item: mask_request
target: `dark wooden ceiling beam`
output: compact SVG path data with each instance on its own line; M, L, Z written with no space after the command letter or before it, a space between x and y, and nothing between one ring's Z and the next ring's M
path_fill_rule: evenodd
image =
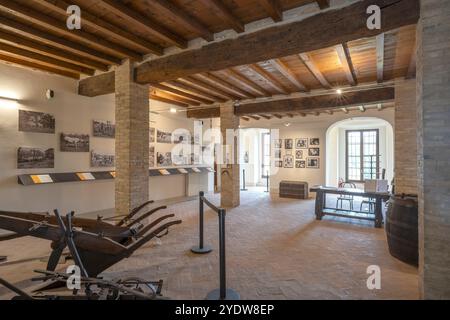
M0 51L16 56L19 58L23 57L25 60L30 59L35 62L46 65L53 68L59 69L63 69L69 71L80 73L88 75L94 75L95 71L94 69L85 67L68 62L60 60L44 55L31 51L26 50L4 43L0 43Z
M330 7L330 0L316 0L317 3L320 9L322 9L322 10Z
M216 13L217 17L219 18L229 25L229 27L239 33L244 32L245 28L243 24L231 11L221 0L201 0L203 4L209 8Z
M172 94L166 92L155 88L150 88L150 95L152 95L164 98L178 102L192 106L199 106L200 104L199 102L185 98Z
M278 0L260 0L259 2L274 21L275 22L279 22L283 20L283 18L282 9Z
M383 82L384 78L384 34L381 34L376 37L376 42L377 62L377 80L379 83Z
M252 64L247 66L252 70L252 71L266 82L266 84L270 86L280 93L284 94L288 94L289 90L268 72L261 67L257 64Z
M183 48L187 48L187 41L183 38L170 30L154 21L148 17L143 15L139 12L135 11L119 1L113 0L97 0L97 2L107 9L115 14L132 21L138 24L147 31L163 40L168 42L178 47Z
M180 53L146 62L137 67L136 78L138 83L157 83L203 72L216 71L241 65L245 65L296 54L300 52L308 52L367 37L372 37L387 31L407 25L416 24L419 18L419 0L362 0L345 7L326 11L299 21L274 26L243 35L236 38L209 44L201 48ZM367 19L366 9L370 5L379 5L381 9L382 22L381 29L369 30L366 25ZM270 42L270 50L266 47Z
M151 86L154 87L164 91L169 92L175 95L192 100L202 103L206 104L210 104L214 103L214 101L199 97L194 95L187 92L182 91L172 87L164 85L165 84L156 84Z
M121 59L80 44L62 38L36 29L24 24L4 17L0 15L0 28L12 31L33 39L38 40L69 51L101 61L102 63L115 64L117 65L121 63Z
M83 66L100 70L105 71L109 70L107 65L85 57L71 53L71 52L63 50L41 43L37 41L31 40L14 33L5 31L0 31L0 41L9 43L14 45L23 49L29 50L52 57Z
M258 116L259 116L267 120L273 119L272 118L272 117L268 115L262 114L258 114Z
M198 74L197 76L210 82L213 84L218 86L227 91L232 93L244 98L255 98L256 96L235 86L230 83L211 73L201 73L203 74Z
M46 15L30 7L27 7L9 0L0 0L0 9L5 10L10 13L53 31L65 35L69 37L96 47L99 49L121 57L128 57L137 60L141 60L142 56L138 53L134 51L85 31L83 29L79 30L69 30L67 27L65 22L55 19L48 15Z
M179 89L185 91L189 92L193 94L198 95L207 99L212 100L216 102L226 102L227 100L212 94L203 89L197 89L199 88L193 86L189 83L185 83L182 79L178 79L180 80L168 81L167 80L166 84Z
M111 71L102 74L86 78L79 81L78 86L78 94L83 96L92 97L108 94L111 94L115 92L115 71Z
M239 83L246 88L253 91L254 92L258 95L261 96L271 96L271 93L264 88L260 86L243 75L235 70L230 68L231 69L226 69L221 71L226 74L228 78L232 79L237 82Z
M163 102L165 103L174 105L179 106L185 108L186 108L189 106L188 104L166 98L152 94L150 94L149 97L150 100L153 100Z
M66 77L72 78L78 80L80 76L76 73L59 69L36 63L15 57L10 56L3 54L0 53L0 60L3 61L16 65L20 67L24 67L38 70L48 72Z
M221 97L228 100L229 99L234 100L239 99L239 96L234 95L236 94L231 94L211 85L208 83L198 78L198 74L193 76L188 76L188 77L181 79L184 81L202 90L208 91L215 96Z
M302 61L308 69L313 75L321 84L324 88L329 89L332 87L331 85L322 73L312 58L310 54L304 53L302 53L298 55Z
M146 40L132 33L126 31L122 28L92 14L84 8L82 8L82 23L98 30L120 41L132 44L132 45L137 46L146 53L153 53L157 55L162 55L164 50L160 45ZM62 15L67 16L67 10L69 3L62 0L33 0L38 3Z
M251 120L247 117L241 117L241 119L248 122L249 121Z
M349 49L346 43L342 44L340 44L336 46L335 47L337 53L343 69L346 75L348 82L353 86L357 85L357 81L356 72L355 72Z
M165 12L171 15L176 18L179 22L183 24L198 35L208 41L214 41L214 34L204 25L195 18L190 15L181 8L170 1L166 0L153 0L151 5L157 6L160 10Z
M248 115L248 117L254 120L260 120L260 117L253 115Z
M187 117L190 118L205 119L212 118L216 118L220 117L220 107L213 107L209 108L188 108L187 113Z
M297 75L292 72L292 71L282 60L278 59L274 59L270 61L273 67L277 70L287 79L299 90L302 91L308 91L308 90L302 82L298 79Z

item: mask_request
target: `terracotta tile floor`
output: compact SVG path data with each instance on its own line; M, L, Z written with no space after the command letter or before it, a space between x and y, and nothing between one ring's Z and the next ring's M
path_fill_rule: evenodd
M417 269L401 262L389 255L384 229L374 229L372 223L340 218L326 218L322 221L316 221L313 213L315 200L304 201L279 198L262 192L250 191L242 193L241 207L228 211L226 220L227 244L227 267L228 285L240 293L242 299L419 299ZM165 296L175 299L203 299L209 291L218 287L218 217L210 210L206 211L205 228L206 243L212 245L215 250L207 255L193 255L188 249L198 241L198 201L191 201L170 206L166 212L172 212L183 219L183 224L172 228L169 234L160 243L154 242L142 248L129 258L110 268L103 276L109 277L132 276L155 280L163 278L165 285L163 291ZM45 263L38 260L18 262L28 257L39 257L49 255L49 242L28 238L23 238L0 243L0 253L7 254L12 264L0 265L0 276L24 288L29 288L33 269L45 267ZM366 268L370 265L378 265L381 269L381 290L368 290L366 284L367 277ZM6 299L10 296L4 288L0 288L0 298ZM218 203L219 195L209 195L213 202Z

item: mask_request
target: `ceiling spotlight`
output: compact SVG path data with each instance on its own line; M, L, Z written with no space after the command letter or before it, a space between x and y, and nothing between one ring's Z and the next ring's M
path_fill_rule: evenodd
M288 127L292 124L288 122L283 125L287 127Z
M175 108L170 108L170 112L173 113L177 113L177 109Z
M337 88L336 93L340 95L341 93L342 95L342 89L338 89Z

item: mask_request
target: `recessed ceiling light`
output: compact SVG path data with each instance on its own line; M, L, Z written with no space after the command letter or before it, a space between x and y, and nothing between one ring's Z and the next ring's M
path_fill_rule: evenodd
M173 113L177 113L177 109L175 108L170 108L170 112Z

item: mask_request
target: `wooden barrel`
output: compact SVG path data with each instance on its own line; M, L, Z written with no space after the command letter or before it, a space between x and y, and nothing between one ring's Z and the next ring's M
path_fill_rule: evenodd
M413 265L418 266L418 204L416 196L392 196L390 200L386 218L386 224L385 224L389 249L391 255L404 262Z

